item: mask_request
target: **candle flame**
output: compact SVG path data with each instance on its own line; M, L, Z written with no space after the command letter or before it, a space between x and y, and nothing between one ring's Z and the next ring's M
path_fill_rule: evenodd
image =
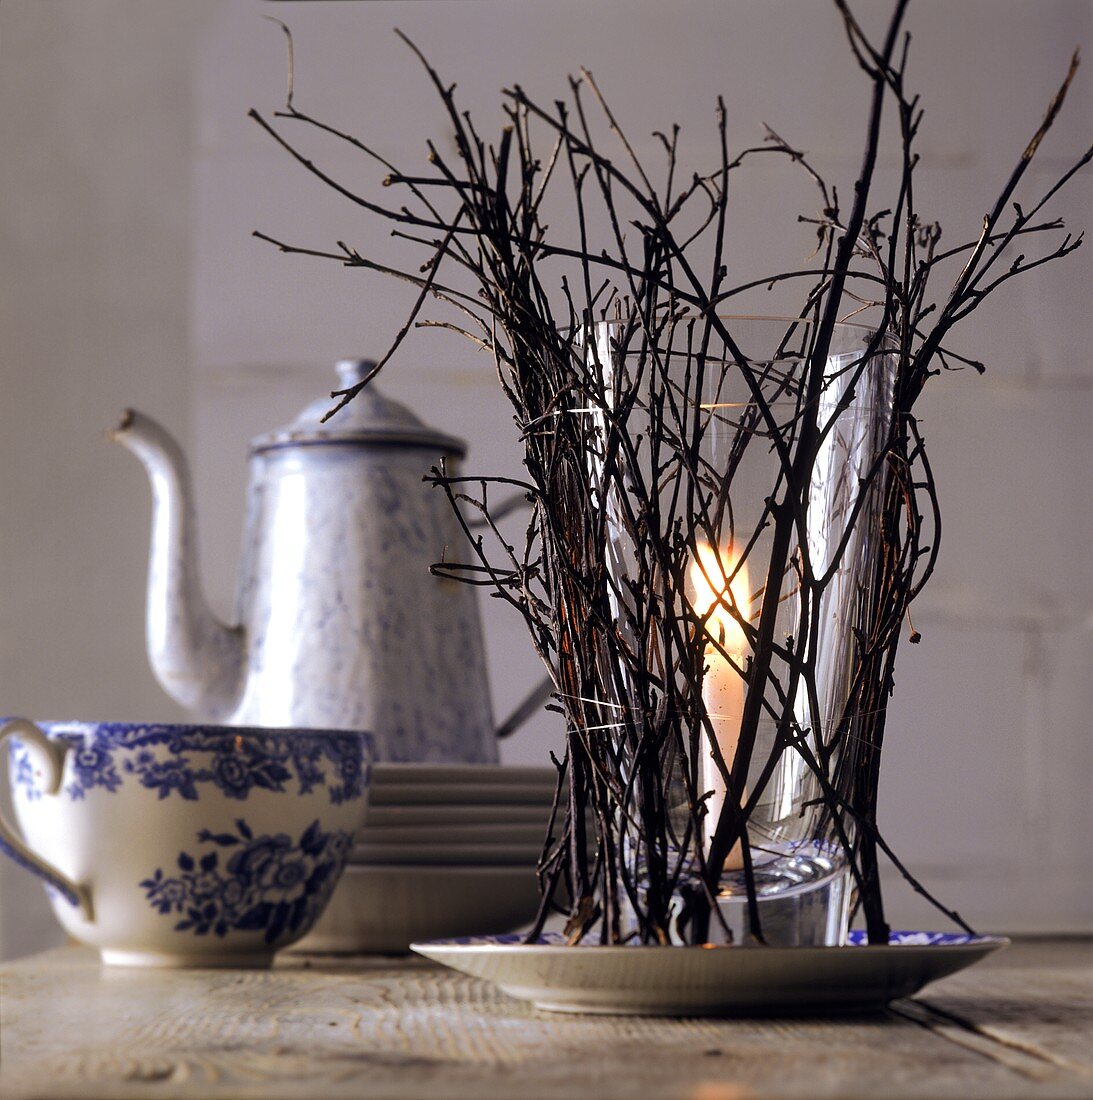
M691 604L698 615L707 617L707 633L729 654L744 654L749 648L744 630L739 620L748 620L751 616L751 596L746 562L737 562L730 548L722 553L707 543L700 543L697 549L697 556L690 569L690 578L694 591ZM728 569L722 567L722 560L727 561Z

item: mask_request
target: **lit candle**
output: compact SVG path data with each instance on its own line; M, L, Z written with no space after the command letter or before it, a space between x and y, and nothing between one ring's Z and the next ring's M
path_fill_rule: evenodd
M746 562L737 564L728 550L724 556L729 568L722 567L722 555L709 544L699 544L697 560L691 566L694 611L706 618L708 635L720 645L707 644L704 656L706 669L703 681L703 700L717 746L727 768L731 768L739 739L746 684L737 668L743 669L749 646L740 620L750 618L750 594ZM707 811L705 822L707 850L725 803L727 786L709 743L707 731L703 728L700 755L700 792L713 792L706 801ZM738 841L724 863L725 869L735 870L742 867L741 847Z

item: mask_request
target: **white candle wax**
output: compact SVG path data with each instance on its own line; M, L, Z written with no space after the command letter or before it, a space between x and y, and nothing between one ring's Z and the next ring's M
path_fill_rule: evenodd
M706 645L704 657L706 669L703 681L703 701L715 741L727 769L731 768L739 740L746 685L738 669L743 669L748 647L745 633L736 615L746 620L750 613L750 595L746 563L737 566L730 551L719 554L709 545L702 545L692 569L695 611L706 618L708 635L717 642ZM704 832L707 853L726 800L727 785L704 727L701 735L699 793L709 792ZM724 869L739 870L743 866L741 846L738 841L725 860Z
M744 698L744 681L727 660L713 647L708 647L706 655L707 669L703 686L703 700L726 768L731 768L738 743ZM701 790L712 792L706 802L708 816L704 819L707 853L726 800L727 786L706 734L703 730L701 758ZM725 870L740 870L744 864L739 840L724 861ZM733 655L740 665L739 655Z

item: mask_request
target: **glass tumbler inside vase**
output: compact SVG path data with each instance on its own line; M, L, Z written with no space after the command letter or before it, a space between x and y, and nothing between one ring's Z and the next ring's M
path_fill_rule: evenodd
M787 319L725 316L713 325L670 322L657 330L622 320L600 323L586 351L596 399L580 410L588 474L602 518L616 639L603 659L621 666L599 680L598 716L618 736L616 788L637 800L654 794L665 803L666 832L656 837L634 824L633 808L620 803L620 898L636 925L655 874L673 884L674 941L833 945L845 943L853 883L848 858L854 825L841 806L855 779L855 675L862 638L856 629L869 602L891 411L895 356L866 325L837 324L824 348L811 322ZM669 552L651 561L645 535L655 523ZM708 917L692 922L693 898L705 896ZM711 889L709 864L724 863ZM645 741L656 745L655 752L626 748ZM685 545L674 545L671 530L686 533ZM679 709L675 726L663 711Z

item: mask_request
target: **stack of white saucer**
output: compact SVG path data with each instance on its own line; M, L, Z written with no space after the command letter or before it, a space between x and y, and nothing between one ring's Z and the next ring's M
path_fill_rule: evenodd
M315 928L296 946L299 951L346 953L405 951L411 942L434 938L510 931L533 920L539 901L534 869L544 846L557 775L553 768L428 764L377 764L374 769L365 820L341 882Z

